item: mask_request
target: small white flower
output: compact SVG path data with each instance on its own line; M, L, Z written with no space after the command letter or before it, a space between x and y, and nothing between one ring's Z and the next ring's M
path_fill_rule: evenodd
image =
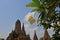
M53 25L55 24L51 23L52 26L55 26Z
M45 21L46 24L48 24L48 21Z
M52 26L56 25L56 23L51 23Z
M57 25L60 26L60 22L58 21L57 20Z
M60 35L60 30L59 33Z

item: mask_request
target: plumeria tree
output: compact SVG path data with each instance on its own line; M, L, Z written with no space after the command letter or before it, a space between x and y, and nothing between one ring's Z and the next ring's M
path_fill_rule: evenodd
M56 31L58 32L60 32L59 28L60 29L60 10L56 10L57 8L60 8L60 0L32 0L32 2L31 2L26 5L27 7L32 7L34 9L32 10L33 13L34 11L39 13L38 19L37 19L37 23L40 27L42 24L45 30L47 30L49 28L53 27L56 34ZM55 38L55 36L52 37ZM57 30L59 30L59 31L57 31ZM59 37L60 40L60 37ZM58 29L56 30L56 29ZM58 35L58 34L56 36ZM54 39L54 40L56 40ZM60 35L60 34L59 34ZM57 37L56 37L57 38Z

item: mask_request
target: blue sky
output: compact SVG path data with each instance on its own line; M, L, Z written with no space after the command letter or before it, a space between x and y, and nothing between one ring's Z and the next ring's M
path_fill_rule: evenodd
M18 18L23 24L24 22L26 26L32 26L30 25L26 22L24 20L25 15L27 15L27 13L31 11L31 8L27 8L26 5L26 4L30 2L32 0L0 0L0 38L6 38L11 31L13 30L14 26L15 23ZM39 37L44 34L41 33L43 33L42 30L44 29L38 28L37 33L38 37ZM26 27L26 30L32 29L37 29L36 25L31 25L36 27ZM30 34L31 33L34 31L31 30ZM29 32L27 31L26 31L27 33ZM32 33L31 35L33 35ZM40 34L42 35L39 35Z
M9 31L11 31L13 27L12 27L15 23L17 19L20 19L23 23L23 19L24 17L30 9L31 8L26 8L26 4L31 1L27 0L0 0L0 37L5 37Z

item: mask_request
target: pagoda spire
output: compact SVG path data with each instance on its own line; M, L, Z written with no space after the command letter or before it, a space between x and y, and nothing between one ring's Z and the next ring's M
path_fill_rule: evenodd
M50 40L50 37L46 28L45 31L43 40Z
M24 22L22 26L22 30L24 33L25 36L26 34L24 26Z
M21 31L21 23L19 19L16 21L15 27L15 31L19 31L17 32Z
M27 38L29 40L31 40L30 35L28 33Z
M33 40L38 40L36 33L36 29L34 32L34 35Z

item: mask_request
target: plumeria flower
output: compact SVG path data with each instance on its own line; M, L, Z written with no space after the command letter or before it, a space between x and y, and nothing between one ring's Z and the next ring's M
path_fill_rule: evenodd
M30 12L25 16L25 20L29 22L31 24L33 24L35 21L35 12Z

